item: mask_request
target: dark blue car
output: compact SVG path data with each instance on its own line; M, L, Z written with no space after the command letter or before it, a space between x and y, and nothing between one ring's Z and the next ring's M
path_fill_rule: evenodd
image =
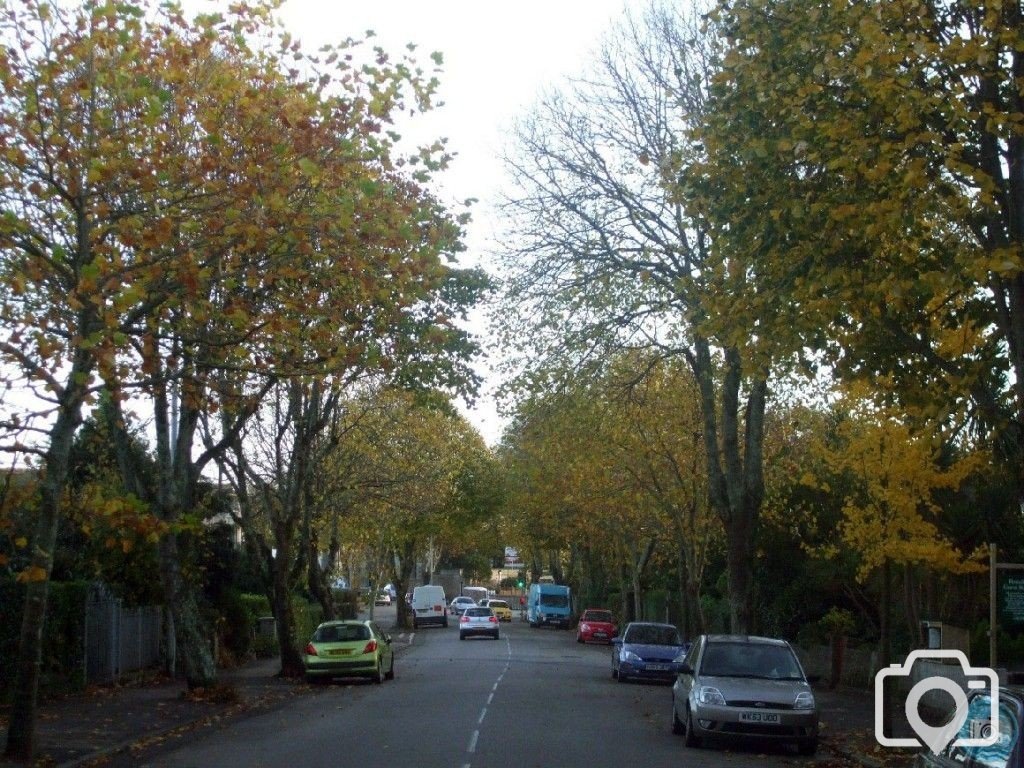
M683 641L676 627L670 624L651 622L630 622L619 637L613 639L612 676L622 682L630 679L674 682L689 644Z

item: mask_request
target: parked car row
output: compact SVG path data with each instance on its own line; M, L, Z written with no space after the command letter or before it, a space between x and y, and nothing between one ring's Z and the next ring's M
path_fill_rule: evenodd
M818 746L819 709L809 682L793 649L785 640L751 636L723 635L701 635L693 644L683 640L675 626L656 622L630 622L619 637L614 637L611 663L612 677L621 682L629 680L660 681L672 684L671 719L672 732L683 735L687 747L697 747L711 741L753 738L794 744L801 755L814 755Z

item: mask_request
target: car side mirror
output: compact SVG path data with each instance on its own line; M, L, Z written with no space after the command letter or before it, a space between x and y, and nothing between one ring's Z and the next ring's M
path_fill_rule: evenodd
M822 677L820 674L812 674L806 676L807 682L811 684L815 684L821 681Z
M611 642L615 645L622 645L623 640L619 637L614 637Z
M692 676L694 672L693 668L687 663L683 662L679 668L679 673Z

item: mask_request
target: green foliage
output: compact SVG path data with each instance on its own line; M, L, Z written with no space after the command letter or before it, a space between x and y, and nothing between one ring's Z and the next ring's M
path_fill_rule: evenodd
M220 591L215 608L221 620L218 625L222 639L227 649L236 661L242 661L248 658L252 650L255 627L255 619L249 611L249 607L242 597L242 592L229 588Z
M854 615L849 610L833 607L819 620L819 622L824 632L829 635L849 635L856 628L856 623Z
M44 695L62 694L82 690L85 686L85 661L83 652L85 636L85 606L90 584L85 582L54 582L49 585L48 609L43 635L40 689ZM25 591L24 585L8 580L0 581L0 698L6 699L11 692L15 672L23 602Z
M453 564L457 567L461 567L464 580L468 583L486 583L490 581L492 573L491 564L491 558L483 554L477 553L472 553L456 560Z
M356 619L360 609L359 590L347 589L333 589L332 592L337 613L339 619Z
M256 656L263 657L276 655L279 651L276 629L273 633L260 631L260 619L272 616L269 600L265 596L253 594L238 594L237 599L237 608L231 609L238 618L240 623L245 623L251 632L255 632L250 648ZM300 647L304 646L323 619L323 609L318 603L310 602L297 596L292 599L295 616L295 637ZM351 607L351 600L346 600L346 605ZM261 629L269 629L269 624Z

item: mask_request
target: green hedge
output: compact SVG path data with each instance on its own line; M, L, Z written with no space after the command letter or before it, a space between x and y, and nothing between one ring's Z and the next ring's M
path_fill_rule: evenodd
M272 616L269 600L265 596L250 594L239 595L241 604L245 606L249 616L253 633L252 652L259 657L276 656L279 652L279 645L274 625L262 625L259 619ZM295 636L298 644L304 646L322 620L323 613L320 604L295 597L293 603L295 618Z
M85 687L85 666L84 653L85 631L85 608L89 587L88 582L51 582L49 586L46 621L44 625L40 677L40 694L44 696L79 691ZM8 580L0 583L0 693L5 701L11 694L14 681L25 592L24 585Z

